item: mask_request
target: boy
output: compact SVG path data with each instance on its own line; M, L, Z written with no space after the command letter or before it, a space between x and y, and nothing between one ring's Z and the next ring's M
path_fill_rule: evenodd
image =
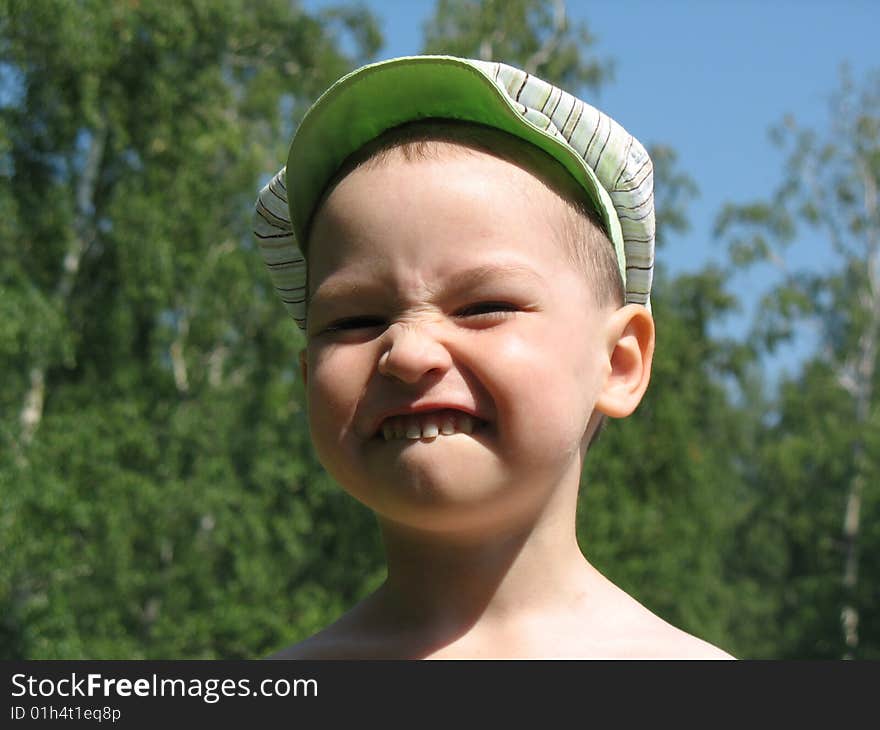
M608 117L555 87L509 66L457 58L424 56L397 59L363 68L338 81L308 112L292 143L287 166L259 195L255 232L275 285L307 339L300 363L306 385L311 436L322 464L344 489L376 512L385 545L389 576L383 586L326 629L274 658L715 658L726 653L665 623L598 573L582 556L575 538L575 509L584 456L604 417L626 417L636 408L649 382L655 328L649 309L654 227L651 163L642 146Z

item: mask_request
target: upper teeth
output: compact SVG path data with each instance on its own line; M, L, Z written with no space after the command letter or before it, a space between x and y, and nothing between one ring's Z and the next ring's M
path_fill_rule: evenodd
M474 429L474 420L470 415L452 410L444 410L427 413L402 416L394 416L385 420L382 425L382 433L385 440L398 439L418 440L423 438L432 439L440 435L451 435L457 433L471 434Z

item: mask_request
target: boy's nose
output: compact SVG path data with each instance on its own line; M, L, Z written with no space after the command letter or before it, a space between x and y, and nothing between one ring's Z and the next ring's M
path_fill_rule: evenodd
M423 376L433 371L444 372L451 366L452 360L446 348L422 328L395 322L385 333L385 348L378 362L378 369L381 374L410 384L418 382Z

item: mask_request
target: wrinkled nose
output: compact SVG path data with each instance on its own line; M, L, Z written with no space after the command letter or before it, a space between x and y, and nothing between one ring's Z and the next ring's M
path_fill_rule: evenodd
M412 385L429 373L444 373L451 365L451 357L447 349L427 332L424 327L395 323L389 327L385 334L385 347L378 363L378 370L383 375Z

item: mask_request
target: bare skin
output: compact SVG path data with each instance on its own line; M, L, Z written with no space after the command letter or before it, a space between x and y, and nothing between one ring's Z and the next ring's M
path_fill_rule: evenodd
M426 607L427 600L413 601L409 591L403 595L386 584L322 632L275 654L273 659L444 659L467 658L506 659L522 658L595 659L732 659L729 654L668 624L611 583L582 558L573 581L557 587L557 596L550 593L534 596L533 602L519 601L510 571L503 579L503 593L511 593L516 604L505 609L498 593L490 596L478 589L489 584L472 575L474 591L469 600ZM458 590L462 580L449 581ZM552 586L529 586L532 591Z
M730 658L728 654L666 623L601 575L583 556L575 536L576 501L586 448L600 414L621 418L634 411L648 384L654 341L653 320L643 306L599 307L585 278L541 223L560 209L559 197L527 171L486 153L449 154L431 160L390 160L377 168L354 170L329 195L313 226L310 260L312 293L308 345L301 362L307 389L312 439L323 464L343 487L377 513L386 550L389 577L378 590L320 633L272 656L279 659L382 658ZM388 412L410 413L440 405L469 412L480 426L473 431L411 439L383 437L380 426ZM485 272L466 285L470 271L500 261L514 264L526 273Z

